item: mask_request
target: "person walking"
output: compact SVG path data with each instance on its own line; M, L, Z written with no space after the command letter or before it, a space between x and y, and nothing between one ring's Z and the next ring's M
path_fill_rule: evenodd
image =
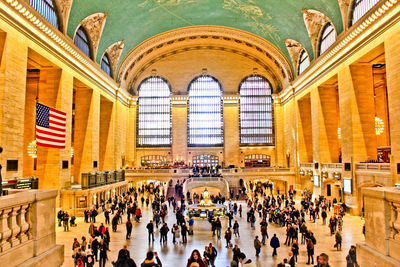
M239 237L240 237L239 230L239 223L236 221L238 220L236 220L233 226L234 234L236 238Z
M294 240L292 244L292 246L291 250L293 254L293 258L294 257L296 262L297 262L297 258L299 254L299 247L297 243L297 240Z
M256 251L256 255L254 256L259 257L259 255L261 251L261 246L262 246L258 236L256 236L254 240L254 247Z
M222 226L221 222L219 218L217 218L216 222L216 226L217 238L220 239L221 239L221 230Z
M337 231L335 235L335 243L334 247L337 248L338 251L341 250L342 244L342 237L339 231Z
M208 250L209 256L208 254L209 260L209 264L213 267L215 267L215 260L217 256L217 251L215 247L213 247L212 243L209 243Z
M188 229L186 225L187 224L182 224L181 227L182 243L187 243L187 235Z
M346 263L347 263L346 267L357 267L359 266L357 262L356 253L356 246L352 245L347 256L346 257Z
M274 236L271 238L270 245L273 249L273 252L272 257L277 256L277 248L281 247L280 246L280 243L278 238L275 233Z
M147 225L146 227L148 231L148 242L151 243L149 242L154 242L154 225L152 220L150 220L150 221Z
M262 243L264 246L266 242L266 240L268 237L268 229L266 224L263 224L261 227Z
M225 236L224 236L226 240L226 248L229 248L230 247L230 243L232 236L232 232L230 228L228 226L228 228L225 233Z
M313 259L314 251L314 245L311 239L307 239L307 253L308 259L307 264L310 264L310 258L311 260L311 264L314 264L314 257Z
M131 220L129 220L131 219L127 220L126 225L126 233L127 231L126 235L126 239L130 239L133 226Z
M108 249L107 244L103 241L105 240L101 240L99 245L100 257L99 263L99 267L105 267L106 262L107 258L107 253Z

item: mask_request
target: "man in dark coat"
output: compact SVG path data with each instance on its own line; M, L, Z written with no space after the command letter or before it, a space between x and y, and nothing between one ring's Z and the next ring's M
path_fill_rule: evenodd
M273 257L277 255L277 248L281 247L280 246L280 243L278 238L275 233L274 236L271 238L270 245L274 250L273 251L272 257L273 255Z
M126 235L126 239L130 239L133 225L132 226L132 222L129 220L131 219L127 220L126 225L126 231L127 231Z

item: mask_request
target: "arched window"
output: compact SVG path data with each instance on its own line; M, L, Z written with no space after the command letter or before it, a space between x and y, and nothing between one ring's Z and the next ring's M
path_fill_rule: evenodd
M298 68L298 75L300 75L310 64L310 60L308 55L306 51L304 50L303 50L300 57Z
M192 80L188 88L188 146L223 146L223 126L222 103L222 87L216 78L208 75L201 75Z
M47 20L55 27L60 30L58 16L56 6L53 0L29 0L29 4L37 11Z
M138 93L137 128L137 146L142 147L154 147L171 146L171 110L170 99L171 89L169 83L163 78L159 76L150 76L141 82L139 86Z
M101 63L101 69L106 72L110 77L111 75L111 68L109 58L107 54L105 53L102 58Z
M75 35L74 44L85 54L90 58L91 52L89 39L87 34L85 30L82 26L80 26L77 31Z
M241 83L239 89L240 96L239 100L240 114L240 144L245 145L274 145L274 132L273 111L272 88L268 80L263 77L257 75L253 75L244 79Z
M354 0L353 3L352 15L351 20L351 25L355 24L358 20L362 17L380 1L381 0Z
M331 23L327 23L325 26L321 36L319 50L319 55L323 54L336 40L336 37L335 30L332 24Z

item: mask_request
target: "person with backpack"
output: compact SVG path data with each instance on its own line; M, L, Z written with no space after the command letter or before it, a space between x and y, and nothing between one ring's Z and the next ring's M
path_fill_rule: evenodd
M162 264L158 256L157 252L154 252L154 253L151 251L147 252L146 258L141 265L141 267L162 267ZM154 256L157 262L157 264L154 259L154 258Z

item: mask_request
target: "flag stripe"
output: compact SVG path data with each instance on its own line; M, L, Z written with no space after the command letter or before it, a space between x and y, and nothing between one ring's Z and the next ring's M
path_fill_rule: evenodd
M38 133L43 134L49 134L50 130L45 131L40 129L35 130L37 131L37 135ZM65 139L65 134L60 134L52 132L51 131L51 135L55 136L56 137L64 137Z
M65 118L60 117L52 113L50 113L50 118L52 118L52 119L57 121L64 122L65 120Z
M49 142L46 142L48 141L41 143L43 142L37 141L37 145L45 147L58 148L62 149L65 148L65 144L61 145L49 144Z
M62 116L66 117L66 113L55 109L53 108L49 108L50 110L51 111L56 113L60 115L61 116Z
M37 133L37 136L41 138L48 138L49 140L50 141L54 141L52 140L59 142L65 142L65 137L60 137L54 136L54 134L41 133Z
M66 127L64 126L67 124L58 122L52 118L49 120L49 123L52 123L59 126L63 126Z
M37 139L43 141L47 141L52 142L56 144L63 144L65 143L65 139L59 140L52 138L45 137L42 135L37 135Z
M53 127L46 128L39 126L37 126L37 129L42 130L46 132L50 132L56 134L65 134L65 131L56 129Z

